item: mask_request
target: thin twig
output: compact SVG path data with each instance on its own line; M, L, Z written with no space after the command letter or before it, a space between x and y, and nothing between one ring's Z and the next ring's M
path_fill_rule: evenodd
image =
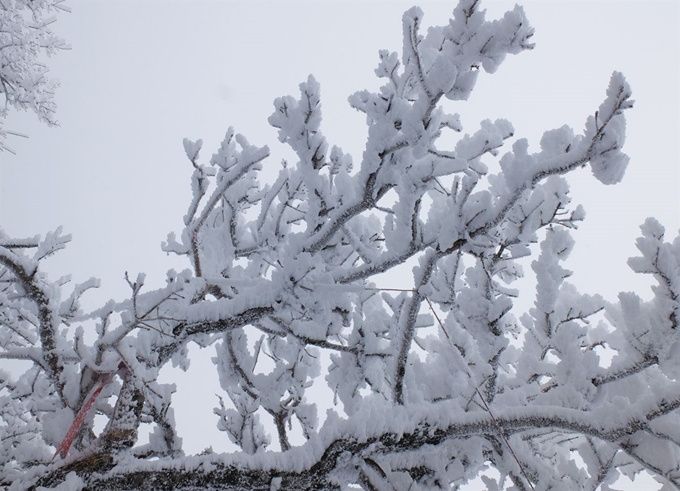
M482 403L485 410L489 413L494 425L499 431L501 437L507 446L518 465L521 472L527 481L533 491L534 487L526 472L505 435L502 428L497 421L486 401L480 392L478 387L475 385L475 391ZM424 295L424 297L444 334L450 339L444 328L443 324L438 315L434 309L432 304L428 297ZM468 372L468 377L472 378L469 373Z
M489 413L494 425L499 431L501 437L505 443L514 459L518 465L522 474L533 491L535 489L525 470L505 435L502 428L498 422L483 396L480 392L478 387L475 386L475 391L482 403L484 410ZM442 322L439 316L435 310L429 298L425 295L423 295L427 303L438 323L442 331L450 341L450 338L444 327ZM384 291L409 292L414 293L415 289L383 288L367 288L367 290ZM468 372L468 377L472 378Z

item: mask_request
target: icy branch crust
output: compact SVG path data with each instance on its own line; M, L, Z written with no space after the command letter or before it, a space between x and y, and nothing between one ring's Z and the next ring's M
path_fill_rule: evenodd
M581 206L572 206L565 175L587 165L604 185L621 181L627 165L624 111L632 106L630 89L621 73L613 73L603 104L588 117L581 135L566 126L545 132L535 153L506 120L483 121L478 130L464 135L459 116L446 111L444 101L467 101L481 71L494 73L507 56L531 48L532 29L519 6L496 21L487 21L476 0L461 0L447 25L422 30L423 13L416 7L403 14L403 53L380 52L376 75L385 81L379 92L361 91L348 99L367 118L368 140L359 164L322 135L320 84L311 76L300 85L300 97L278 97L269 120L299 161L283 164L275 181L261 186L257 175L271 152L229 129L221 146L206 164L199 157L203 141L183 141L192 168L192 199L179 234L170 233L162 250L185 256L191 269L169 272L165 288L145 290L145 276L127 277L131 299L83 315L77 300L96 280L80 285L63 301L64 281L51 282L40 270L40 261L69 242L59 231L44 238L13 239L0 234L0 359L29 360L31 366L17 380L0 371L0 485L12 489L112 490L143 489L349 489L350 484L368 490L447 489L463 484L491 465L501 477L483 477L489 489L604 489L620 475L648 471L668 486L680 489L680 355L680 239L668 243L663 227L652 218L644 223L632 269L657 279L653 300L646 302L633 293L622 293L617 303L580 293L566 281L571 273L561 265L575 245L569 233L586 216ZM174 386L157 382L160 370L169 363L187 369L189 343L215 347L214 361L223 391L214 410L217 427L242 451L234 454L185 457L172 412ZM519 260L538 253L530 265L537 278L534 307L515 318L513 281L524 275ZM336 407L321 423L310 387L321 381L334 392ZM386 285L376 276L389 271L398 272L399 284ZM100 436L93 429L94 414L104 415L108 422ZM138 430L144 425L152 428L148 443L139 443ZM609 348L615 355L607 369L600 355ZM413 270L394 269L413 259ZM573 465L575 451L586 466Z

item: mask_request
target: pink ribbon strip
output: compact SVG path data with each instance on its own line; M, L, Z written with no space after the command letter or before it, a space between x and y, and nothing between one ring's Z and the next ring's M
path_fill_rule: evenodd
M110 383L113 377L114 373L109 373L101 377L93 388L89 397L85 402L77 414L65 437L57 449L52 459L53 460L58 455L60 455L62 459L65 458L77 434L85 420L87 415L105 386Z

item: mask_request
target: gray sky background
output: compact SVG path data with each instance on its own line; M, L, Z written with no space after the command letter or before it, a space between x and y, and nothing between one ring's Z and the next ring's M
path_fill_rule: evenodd
M74 237L70 245L44 265L53 277L71 273L75 282L94 276L102 279L102 289L86 296L85 307L97 307L110 298L121 299L128 295L123 273L146 272L149 287L162 286L167 268L183 269L190 266L184 259L166 256L158 247L169 231L179 231L189 202L191 166L183 151L182 138L204 139L202 158L207 162L230 125L256 145L269 145L273 154L265 163L264 176L277 174L282 157L291 157L267 122L275 96L299 95L298 86L312 72L321 84L325 134L330 142L353 154L355 165L359 164L366 133L364 118L345 102L352 92L381 84L373 74L379 49L401 50L401 14L415 2L425 10L424 26L445 23L456 3L423 1L304 2L70 1L71 14L60 14L54 28L73 48L48 61L52 75L63 83L57 95L59 128L48 128L36 122L32 114L12 114L4 127L30 135L29 139L10 137L8 143L18 154L0 153L0 226L13 236L26 238L61 226ZM677 1L541 1L522 2L535 32L536 49L508 58L495 75L482 74L469 102L450 104L450 109L461 114L465 131L475 131L481 119L507 118L514 124L516 137L527 137L536 150L542 131L569 124L578 132L603 99L612 70L623 71L632 88L636 107L627 113L628 135L624 151L632 157L623 183L607 187L595 180L586 168L571 179L573 203L584 204L588 218L574 234L577 244L567 266L575 272L571 280L587 293L600 293L613 301L617 292L634 290L646 297L650 281L629 271L625 260L636 253L634 242L644 218L655 215L666 227L668 237L674 237L680 227L679 81L680 5ZM214 429L214 389L203 399L191 394L193 404L182 410L180 425L189 417L195 437L184 435L190 451L199 451L207 444L202 432ZM489 18L496 18L515 5L512 1L481 2ZM211 350L194 362L197 370L210 365Z

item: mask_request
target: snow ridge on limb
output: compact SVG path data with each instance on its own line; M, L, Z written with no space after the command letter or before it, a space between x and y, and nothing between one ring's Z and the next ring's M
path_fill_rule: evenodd
M539 407L516 410L497 411L494 422L488 413L480 412L461 414L447 402L425 415L399 408L380 410L381 418L372 411L357 415L353 420L338 421L335 428L321 431L318 442L309 442L279 456L274 462L269 454L251 455L210 455L172 460L139 463L133 469L113 468L108 472L93 476L88 485L92 490L126 489L155 490L182 483L185 488L200 486L223 490L238 490L248 483L249 489L267 489L278 482L278 489L342 489L333 478L349 473L357 475L362 464L374 460L367 455L383 456L433 447L440 448L448 441L461 439L470 440L478 444L489 435L502 431L511 435L520 434L528 429L553 431L558 430L581 434L601 442L617 442L622 437L680 407L680 394L669 395L663 410L640 414L633 410L623 411L614 419L610 418L608 409L602 407L597 424L584 411L553 407L548 414ZM440 476L455 474L455 460L474 457L458 449ZM368 429L365 425L366 420L376 422ZM389 467L375 464L381 469L390 471ZM660 401L649 401L651 408ZM455 448L446 448L446 452L455 452Z
M478 0L461 0L448 24L422 31L423 12L414 7L403 16L403 53L380 52L376 73L384 86L352 95L349 104L366 115L368 143L355 171L353 158L328 142L322 131L320 84L311 76L300 85L299 96L277 97L269 122L295 154L294 162L283 162L275 181L262 186L258 173L270 149L254 145L230 128L216 153L205 163L201 159L202 141L184 140L184 150L192 167L190 203L178 235L170 234L162 249L188 257L188 270L168 272L164 288L148 289L144 275L126 276L131 298L108 303L85 318L78 310L77 298L93 281L77 287L67 301L58 301L62 283L51 283L39 272L39 261L64 244L58 233L41 240L0 238L1 357L32 361L32 366L16 381L0 372L1 418L2 485L23 489L68 486L90 489L344 489L354 484L366 489L448 489L471 480L491 465L500 476L486 481L491 489L597 489L624 473L634 475L645 468L670 486L679 487L680 391L677 382L679 267L678 241L667 243L661 224L648 220L638 245L642 256L629 263L639 273L653 275L658 282L651 303L623 293L616 304L577 292L563 263L575 245L569 233L586 215L572 202L566 177L589 163L595 178L608 185L620 181L626 168L624 111L632 106L630 89L621 74L613 74L605 99L580 134L565 126L545 132L536 151L504 120L485 120L467 134L458 116L447 112L444 100L467 101L480 72L494 73L506 56L530 49L532 30L519 6L497 21L487 21ZM189 342L215 348L214 362L223 391L214 410L217 426L241 451L230 455L184 456L172 412L174 385L158 383L159 371L169 363L187 370ZM523 276L521 261L536 252L531 266L537 277L535 306L515 319L515 280ZM322 382L332 391L336 406L321 424L311 387ZM51 447L73 440L64 458L50 463ZM381 273L396 272L399 284L380 289ZM153 427L149 442L139 445L137 434L141 423ZM103 432L96 436L92 419L94 413L109 420ZM94 397L101 375L114 373L125 368ZM45 317L31 288L38 288L49 301ZM609 368L600 360L603 347L617 352ZM48 324L55 348L42 338L42 326ZM585 460L585 470L573 465L575 450ZM397 268L413 258L412 271ZM81 428L64 440L70 426Z

